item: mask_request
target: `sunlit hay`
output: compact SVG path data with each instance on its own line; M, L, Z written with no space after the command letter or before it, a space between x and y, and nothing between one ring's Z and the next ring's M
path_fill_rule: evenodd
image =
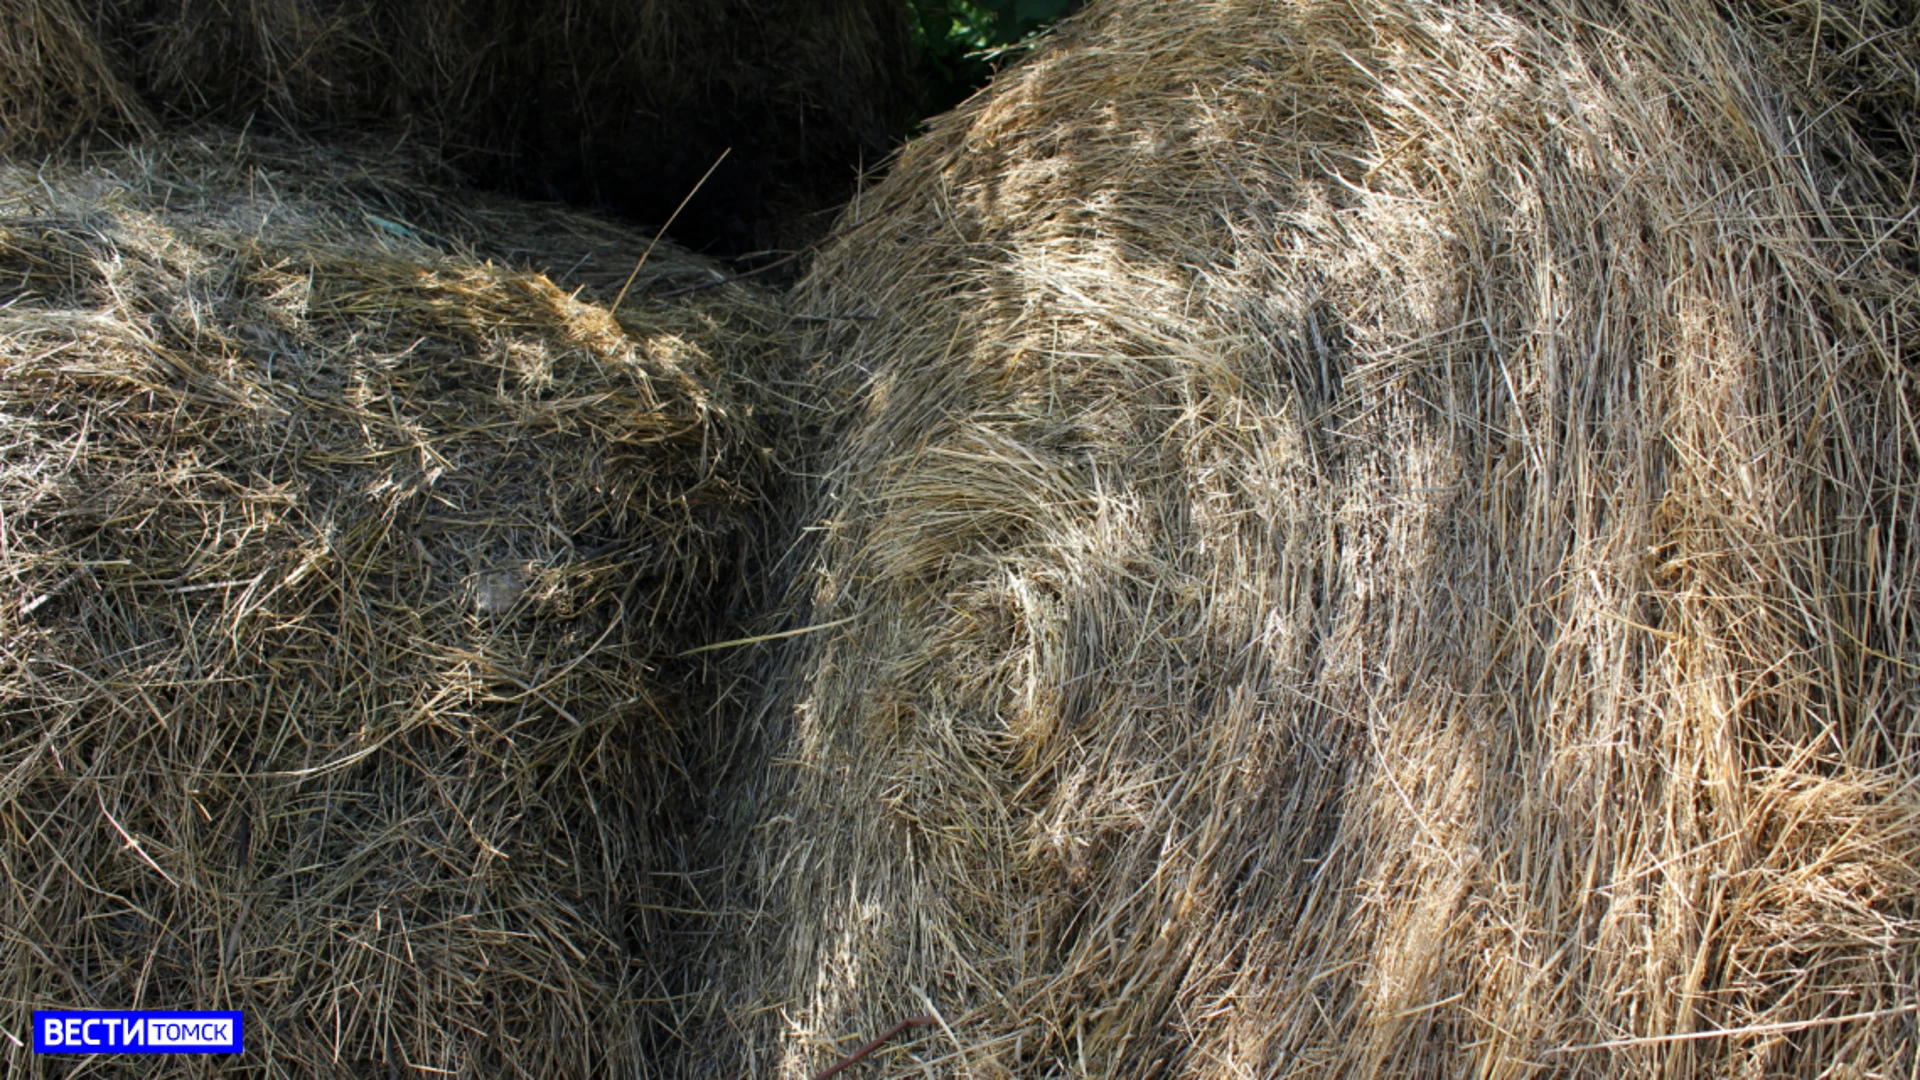
M406 168L288 148L172 142L59 168L0 168L0 936L0 1029L25 1040L33 1008L218 1008L244 1011L248 1061L277 1075L639 1076L673 1039L691 995L663 991L679 966L669 920L683 863L670 838L689 798L679 750L707 706L678 654L720 635L770 463L753 404L788 322L765 296L735 284L668 301L649 292L718 278L714 267L665 243L654 249L617 314L609 307L649 239L580 216L416 188ZM0 1042L0 1071L31 1069L30 1049Z
M1098 4L907 149L802 286L814 380L841 417L817 456L821 478L796 523L794 607L752 672L762 757L740 767L710 849L733 870L732 950L712 961L757 1074L804 1078L905 1017L939 1017L881 1053L886 1067L944 1076L1907 1076L1920 1064L1920 788L1913 498L1919 476L1916 225L1863 138L1823 138L1772 77L1784 39L1709 4L1217 1Z

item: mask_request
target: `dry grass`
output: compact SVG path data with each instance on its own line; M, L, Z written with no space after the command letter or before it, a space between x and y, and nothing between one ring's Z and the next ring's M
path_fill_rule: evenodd
M138 98L122 83L83 17L63 0L8 0L0 6L0 154L64 146L97 129L120 131L140 128L150 120Z
M770 300L738 284L663 303L647 290L715 278L711 265L661 244L616 316L607 307L650 239L558 210L511 206L419 187L402 163L361 162L301 147L174 141L55 168L0 167L0 926L0 1030L25 1040L32 1007L225 1007L246 1011L250 1069L270 1075L644 1076L682 1006L668 934L682 858L669 837L688 795L676 761L701 697L676 654L718 635L771 462L747 397L789 324ZM0 1072L64 1068L0 1041Z
M1920 200L1920 4L1912 0L1814 0L1745 0L1739 9L1768 48L1761 49L1779 87L1794 99L1827 143L1863 174L1861 181L1881 180L1890 198L1910 205Z
M1791 35L1692 0L1650 7L1557 0L1216 0L1128 4L1101 3L907 149L802 287L815 380L835 413L792 559L794 609L754 669L765 703L710 842L732 870L730 944L703 959L733 995L710 1043L716 1065L800 1078L905 1017L936 1011L944 1023L882 1052L886 1067L937 1076L1909 1076L1920 1067L1920 642L1916 641L1920 235L1871 139L1796 108L1833 91L1777 81Z
M724 149L734 152L681 224L689 234L736 248L825 227L825 221L781 221L780 215L819 211L849 194L858 162L882 156L905 125L911 98L905 6L895 0L687 0L530 2L508 0L5 0L0 15L0 153L25 153L127 125L137 114L288 128L303 135L369 131L439 152L462 173L488 185L621 209L658 224Z

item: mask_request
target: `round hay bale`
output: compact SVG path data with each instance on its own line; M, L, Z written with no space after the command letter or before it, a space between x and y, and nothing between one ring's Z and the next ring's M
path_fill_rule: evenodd
M1913 206L1889 201L1860 139L1828 141L1771 78L1772 32L1715 6L1389 0L1310 4L1097 4L909 147L801 286L813 376L837 415L803 514L789 633L744 670L771 698L761 760L743 767L714 856L729 852L745 921L721 969L758 1075L805 1077L905 1018L936 1017L882 1051L940 1076L1904 1075L1920 1065L1920 756L1914 492L1920 489L1920 297Z
M24 1036L33 1007L242 1009L252 1066L299 1075L636 1075L673 1034L677 959L668 937L683 861L667 836L688 798L676 759L705 697L676 655L713 639L741 588L735 573L770 467L753 403L788 323L766 296L734 284L672 301L643 298L650 288L717 280L716 268L664 243L653 250L617 313L611 306L649 241L580 215L422 189L399 164L318 155L310 148L167 142L56 169L0 168L0 871L0 1029ZM0 1044L0 1071L32 1069L29 1050Z
M676 224L676 235L732 253L818 235L829 222L817 216L850 195L860 163L882 158L910 122L913 99L906 7L897 0L653 0L571 0L557 4L505 0L447 3L436 0L21 0L0 14L0 74L0 112L30 119L0 132L0 151L34 149L89 132L102 120L130 119L132 107L65 110L68 97L100 97L96 72L106 69L143 109L165 120L211 120L316 133L374 131L440 152L460 173L488 186L616 210L659 225L725 151L732 150Z

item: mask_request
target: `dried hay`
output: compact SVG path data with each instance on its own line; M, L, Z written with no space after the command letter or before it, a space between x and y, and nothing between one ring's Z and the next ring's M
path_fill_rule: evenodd
M647 0L572 0L557 4L504 0L452 3L427 0L10 0L0 8L0 82L1 154L68 142L108 120L126 125L144 109L161 117L289 127L302 134L375 130L441 152L461 172L487 185L618 209L659 224L725 149L733 152L680 222L681 233L738 250L827 224L782 218L835 205L850 193L860 159L877 160L905 127L912 101L905 6L895 0ZM62 107L70 96L90 101L114 80L132 90L81 112Z
M404 1067L473 1076L641 1074L673 1025L675 959L660 926L678 900L671 835L687 794L675 760L701 696L677 654L718 634L769 465L750 396L789 325L774 303L739 284L672 301L643 298L653 286L714 281L717 270L667 244L655 249L617 315L608 308L649 239L566 212L453 196L414 184L404 163L364 163L300 147L171 142L61 168L0 170L0 1030L24 1039L32 1007L244 1009L251 1061L275 1075L397 1075ZM29 1051L0 1043L0 1071L33 1067Z
M1920 200L1920 2L1913 0L1746 0L1739 9L1767 45L1762 51L1773 70L1776 84L1794 98L1808 121L1820 130L1823 142L1861 173L1860 181L1881 180L1892 198L1911 204Z
M131 91L123 86L86 22L68 4L57 0L7 0L0 4L0 155L64 143L93 129L138 129L149 121L143 106Z
M1787 48L1775 31L1692 0L1651 8L1564 0L1114 3L1097 5L906 150L801 288L816 379L839 416L801 522L794 609L756 671L769 701L710 848L732 859L734 945L703 960L736 989L722 1029L744 1031L756 1075L803 1077L907 1016L939 1018L881 1055L934 1076L1908 1076L1920 1067L1920 658L1915 491L1920 491L1920 287L1913 206L1892 202L1867 138L1827 141L1767 73Z

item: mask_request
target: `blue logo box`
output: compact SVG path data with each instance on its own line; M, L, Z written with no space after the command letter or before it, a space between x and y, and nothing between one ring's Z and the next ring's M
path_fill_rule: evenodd
M34 1048L37 1054L127 1054L242 1053L243 1047L241 1011L102 1011L36 1011L33 1024Z

